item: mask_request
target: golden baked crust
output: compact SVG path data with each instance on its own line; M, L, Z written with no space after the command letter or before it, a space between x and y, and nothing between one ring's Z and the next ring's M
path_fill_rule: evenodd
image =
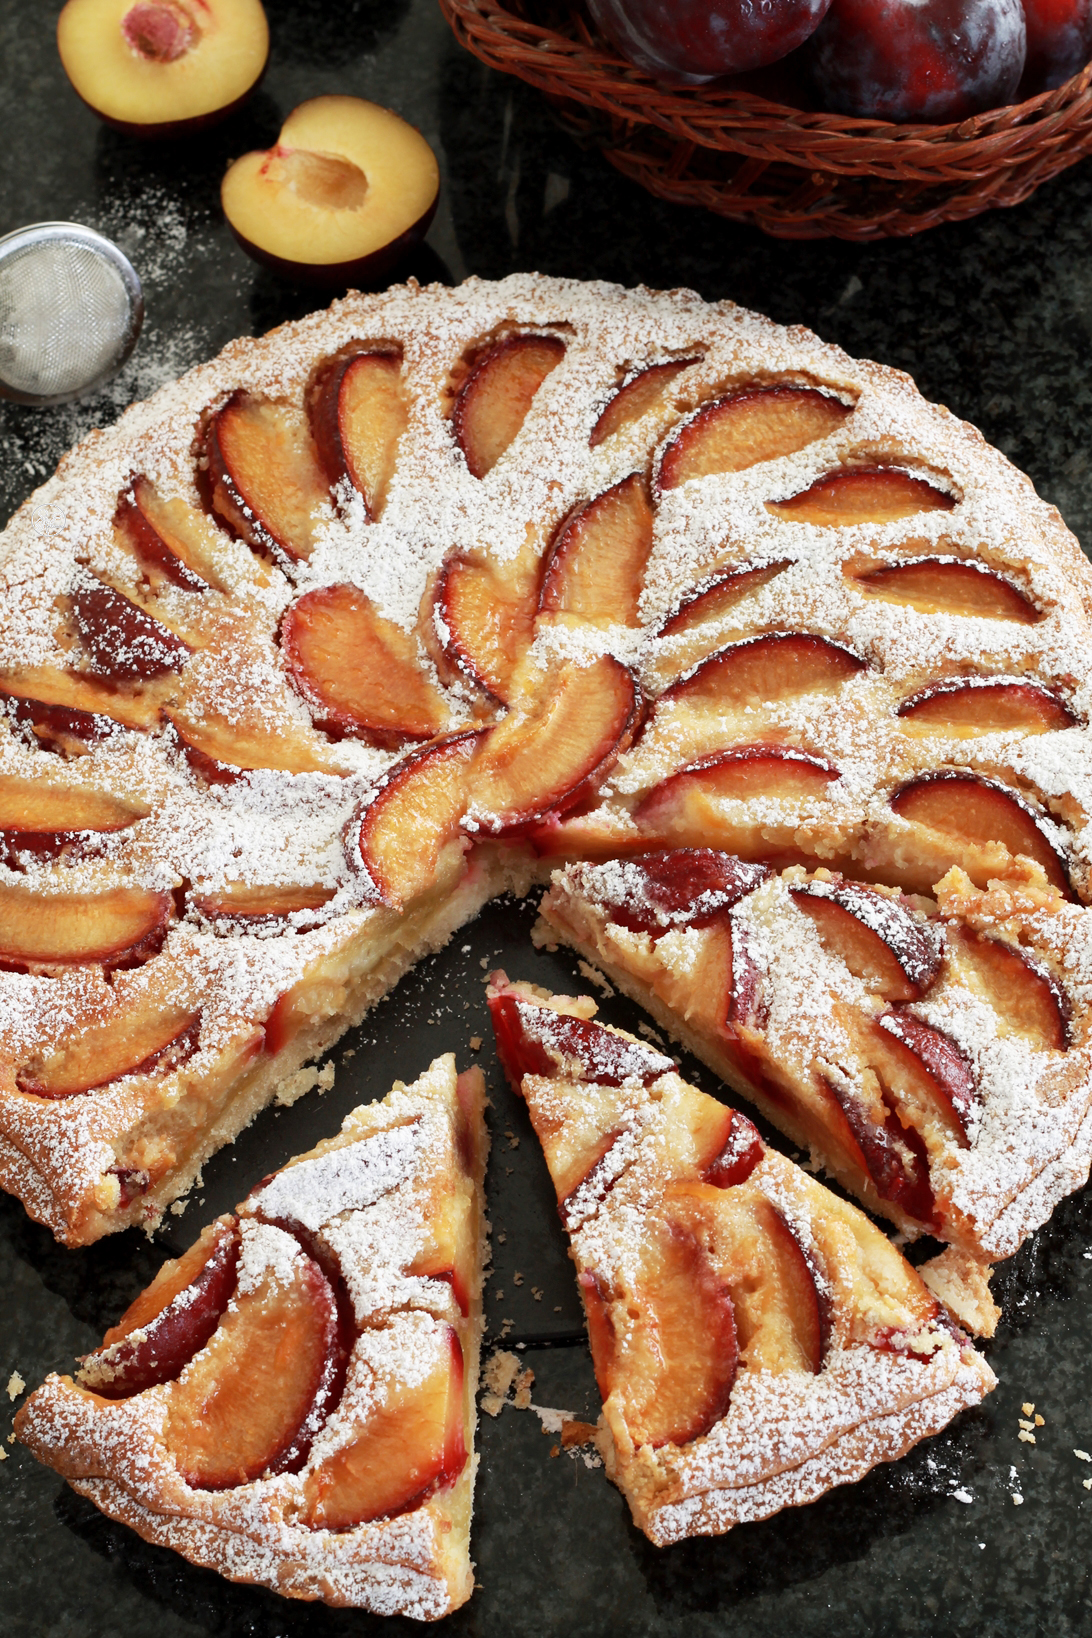
M0 536L0 785L9 809L31 780L130 805L129 822L43 853L5 829L1 882L0 1182L73 1245L159 1214L300 1065L328 1047L406 968L506 887L524 890L540 859L602 858L685 841L940 893L943 915L1028 948L1072 1004L1070 1051L1020 1055L984 1015L946 1012L948 990L917 1007L965 1043L982 1067L984 1121L1017 1108L1030 1082L1051 1131L999 1186L984 1164L980 1194L1005 1196L995 1227L963 1234L992 1255L1007 1254L1087 1172L1092 1141L1082 988L1086 963L1088 566L1055 511L975 430L922 399L908 378L721 302L520 274L502 282L357 295L261 339L240 341L75 449ZM460 742L474 766L454 818L416 849L426 861L402 897L361 845L368 818L409 746L438 731L478 736ZM326 639L302 618L355 619L379 619L417 712L411 732L359 726L339 685L318 689L305 659ZM890 807L905 783L940 771L1011 792L1043 855L1028 864L996 841L964 846ZM320 473L314 442L331 366L363 351L372 361L390 438L367 440L357 484ZM516 341L543 377L506 448L479 461L467 395L498 350ZM789 771L811 770L806 792L738 796L700 784L698 804L662 799L670 778L713 755L772 746ZM939 684L1022 686L1015 726L952 730L897 714ZM76 1059L98 1031L114 1042L169 1004L182 1020L173 1049L119 1066L107 1083L73 1092ZM221 471L228 425L273 453L272 522ZM135 550L131 509L141 484L186 545L184 572ZM712 407L757 398L777 411L740 437L725 471L701 444ZM82 908L111 923L114 953L42 946L45 904L67 928ZM705 685L757 653L762 687L727 699ZM272 914L231 914L236 894L274 894ZM620 582L602 576L608 536L626 548ZM797 662L820 656L808 688L781 687ZM702 661L725 649L732 663L693 681ZM991 1210L978 1199L961 1210L976 1223Z
M484 1085L477 1069L457 1079L451 1054L412 1083L348 1115L340 1133L262 1183L242 1205L236 1291L204 1348L171 1379L120 1398L106 1398L66 1376L51 1375L20 1408L16 1432L39 1459L54 1467L104 1512L230 1579L258 1583L288 1596L434 1620L469 1598L474 1582L469 1555L485 1227L481 1193L488 1145L483 1117ZM301 1241L345 1284L353 1331L341 1394L326 1407L303 1464L244 1483L209 1488L185 1477L175 1429L176 1397L214 1356L234 1313L253 1290L277 1292L298 1260ZM375 1419L431 1371L457 1336L462 1369L457 1407L466 1462L401 1511L354 1526L321 1527L314 1509L319 1476L358 1441L366 1451ZM449 1216L454 1230L456 1265L469 1274L462 1309L448 1270L414 1273L436 1263L440 1227ZM411 1400L399 1452L399 1467L412 1474L418 1425ZM107 1384L118 1344L93 1379ZM205 1389L205 1415L215 1414L214 1393ZM291 1376L296 1356L278 1367Z

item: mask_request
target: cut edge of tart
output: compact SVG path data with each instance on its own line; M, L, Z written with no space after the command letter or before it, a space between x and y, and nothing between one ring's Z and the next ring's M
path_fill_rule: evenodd
M1052 969L1019 943L976 928L976 892L943 894L938 904L825 870L775 869L711 849L682 849L596 864L572 864L554 872L532 936L537 944L565 943L589 962L869 1209L889 1219L910 1239L933 1234L976 1263L989 1264L1013 1253L1025 1235L1050 1215L1061 1178L1079 1175L1092 1143L1092 1115L1073 1082L1067 998ZM982 1095L987 1074L1004 1096Z
M488 1147L484 1080L477 1067L459 1075L448 1053L408 1087L399 1082L383 1101L353 1110L336 1136L262 1180L234 1213L215 1221L183 1257L167 1264L72 1377L52 1375L20 1407L16 1430L23 1443L109 1516L231 1579L263 1585L287 1596L434 1621L461 1606L474 1590L469 1548L486 1221L482 1191Z
M201 1009L200 975L178 959L117 976L112 984L94 973L86 983L82 1007L62 1022L58 1043L6 1066L12 1083L6 1135L0 1136L0 1185L21 1198L28 1212L68 1245L83 1245L132 1224L154 1227L172 1202L189 1191L207 1160L278 1098L299 1096L294 1080L369 1012L419 959L440 949L500 891L527 891L526 862L481 848L468 864L457 850L441 873L440 890L422 894L400 914L381 906L308 930L305 920L281 979L249 998L253 1011L230 1010L221 1028L211 1032ZM84 1042L109 1041L162 1008L165 992L181 1003L192 994L197 1008L185 1052L118 1062L108 1083L43 1101L37 1065L64 1065ZM57 1127L82 1133L75 1155L37 1117L42 1106L50 1108ZM288 919L272 915L274 932ZM234 926L250 932L241 916Z
M915 1271L864 1214L765 1145L747 1118L684 1082L657 1049L595 1021L592 1000L554 995L496 972L487 992L502 1061L510 1080L519 1081L553 1180L577 1273L603 1405L598 1441L609 1475L625 1494L637 1525L657 1545L731 1528L807 1502L905 1453L995 1387L995 1375Z

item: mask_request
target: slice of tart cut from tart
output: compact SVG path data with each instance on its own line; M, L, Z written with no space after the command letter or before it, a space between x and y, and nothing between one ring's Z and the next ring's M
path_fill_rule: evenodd
M521 1088L546 1157L576 1266L603 1409L597 1438L610 1475L627 1498L636 1523L656 1545L727 1529L807 1502L903 1454L993 1389L995 1375L913 1268L866 1217L765 1144L748 1118L684 1083L662 1052L595 1021L591 999L554 996L496 973L488 990L499 1053L511 1082Z
M432 1621L465 1603L474 1586L469 1547L485 1224L482 1189L487 1150L484 1081L477 1068L457 1076L451 1054L437 1059L417 1081L349 1114L339 1134L260 1182L234 1214L216 1219L181 1258L166 1264L72 1377L53 1375L20 1407L16 1431L29 1448L108 1515L232 1580L264 1585L287 1596Z
M714 849L683 849L558 870L542 903L536 941L562 941L584 956L861 1201L912 1238L928 1232L983 1265L1011 1254L1071 1186L1087 1162L1089 1047L1074 1036L1060 950L1073 935L1080 912L1056 901L1049 913L1020 904L1018 892L997 881L984 893L954 870L928 898L826 869L776 868Z

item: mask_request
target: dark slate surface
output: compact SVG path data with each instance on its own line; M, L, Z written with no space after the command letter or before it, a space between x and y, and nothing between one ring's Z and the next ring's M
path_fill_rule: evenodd
M348 0L341 5L270 0L274 56L260 95L219 132L162 148L142 147L103 128L67 88L52 42L57 3L0 2L0 106L3 110L0 233L38 218L73 218L102 228L124 245L145 281L149 320L124 374L94 401L42 413L0 406L0 518L9 515L76 437L230 340L308 311L315 301L258 270L236 249L218 212L218 182L228 158L274 139L282 116L304 97L336 89L386 101L420 126L441 156L445 193L427 245L409 269L423 279L502 275L516 269L696 288L709 299L729 296L912 373L925 392L981 426L1057 505L1086 546L1092 545L1092 476L1086 442L1092 391L1092 169L1073 169L1019 209L908 241L861 248L826 242L793 246L651 200L558 132L535 93L486 71L455 47L432 0ZM1072 1637L1090 1632L1091 1469L1072 1453L1092 1446L1088 1384L1092 1285L1092 1205L1080 1194L996 1278L1005 1318L988 1353L1002 1384L986 1404L906 1459L808 1508L711 1540L656 1551L629 1525L623 1503L601 1473L553 1450L534 1415L507 1410L484 1426L474 1546L481 1589L448 1629L482 1638L524 1634L761 1635ZM531 951L532 907L497 904L438 958L422 965L335 1054L335 1088L260 1120L207 1168L204 1192L152 1243L133 1233L80 1252L63 1251L10 1200L0 1198L0 1390L14 1368L31 1384L91 1346L165 1257L266 1171L335 1128L346 1110L450 1048L466 1063L476 1034L494 1099L490 1202L498 1238L487 1306L491 1333L527 1341L536 1402L595 1418L596 1392L544 1165L523 1111L506 1091L493 1058L482 999L483 964L571 989L581 982L567 958ZM416 1628L299 1604L222 1582L108 1522L6 1439L14 1406L0 1394L0 1631L12 1638L330 1638ZM1034 1447L1016 1441L1019 1405L1030 1399L1046 1419ZM602 1015L634 1027L633 1010L613 1000Z

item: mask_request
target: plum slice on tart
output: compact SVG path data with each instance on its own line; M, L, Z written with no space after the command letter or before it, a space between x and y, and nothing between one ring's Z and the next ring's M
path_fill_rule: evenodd
M992 1373L917 1274L869 1219L764 1144L747 1118L690 1086L646 1044L596 1021L590 998L555 996L497 973L489 980L489 1002L507 1075L523 1073L521 1089L547 1161L577 1272L603 1408L597 1440L610 1476L624 1492L636 1524L659 1546L695 1534L721 1534L739 1522L809 1501L944 1426L958 1406L975 1403L995 1384ZM765 1432L770 1424L792 1430L791 1459L772 1450ZM858 1443L862 1419L871 1435ZM818 1460L834 1448L840 1460Z
M741 471L759 463L791 455L838 430L851 408L836 397L811 388L788 385L750 387L703 406L677 431L664 450L658 475L658 489L665 492L691 480L722 473Z
M477 479L485 478L518 436L540 386L565 357L565 342L555 335L513 334L496 341L476 358L453 406L452 427L455 441L464 454L469 471Z
M440 1617L466 1600L474 1584L468 1553L485 1223L481 1190L488 1142L483 1121L484 1083L477 1069L458 1076L449 1054L408 1087L398 1082L386 1099L350 1113L339 1134L260 1182L236 1211L210 1224L184 1256L166 1264L72 1377L52 1375L21 1407L18 1437L106 1513L230 1578L257 1581L283 1593L379 1611ZM412 1549L398 1521L409 1513L416 1519ZM240 1523L239 1494L247 1496L247 1523Z
M407 422L408 408L402 382L402 362L399 349L355 347L324 365L311 389L309 406L311 425L319 460L332 487L346 478L363 500L368 519L373 522L381 515L396 464L397 447Z
M305 415L294 407L238 391L210 418L205 435L206 482L214 513L255 552L267 554L288 572L314 552L322 510L330 505L330 489Z

